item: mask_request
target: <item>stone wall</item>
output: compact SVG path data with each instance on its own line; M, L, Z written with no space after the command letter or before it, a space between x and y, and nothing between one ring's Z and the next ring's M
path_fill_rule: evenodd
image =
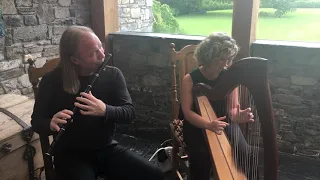
M152 10L152 5L153 1L151 0L118 0L119 6L119 23L120 31L133 31L148 32L152 32L152 25L153 21Z
M36 59L36 66L42 66L48 60L55 58L58 54L58 46L61 35L67 26L74 25L81 25L90 26L90 0L1 0L0 5L3 15L3 20L5 27L5 37L0 37L0 94L9 93L15 93L28 95L32 95L31 85L28 81L26 69L29 65L23 64L22 59L23 55L30 54ZM119 0L119 25L120 31L152 31L152 0Z
M295 46L263 43L256 42L252 47L252 55L266 58L270 60L270 66L269 64L271 88L276 121L277 135L279 143L279 150L283 152L300 154L308 156L319 157L320 145L320 85L319 81L320 77L319 71L320 65L320 47L316 48L311 48ZM196 44L204 37L188 36L178 36L158 34L152 34L132 33L128 34L122 33L112 34L113 46L114 65L120 68L123 72L126 78L128 86L137 110L137 119L132 125L126 126L120 126L118 130L135 135L143 135L147 134L148 137L163 139L168 138L169 134L168 127L170 119L171 105L171 68L169 58L169 44L174 41L177 50L188 44Z
M0 8L2 9L5 28L5 37L0 37L0 94L9 93L28 94L32 93L31 85L28 80L27 72L26 71L27 65L22 63L22 58L24 54L31 54L36 60L36 65L41 66L44 62L58 56L58 46L60 37L65 28L70 25L83 25L90 26L90 4L88 0L1 0Z
M305 43L282 42L282 44L279 42L257 41L252 47L252 55L257 56L264 57L270 60L269 66L270 68L270 74L269 72L271 86L274 109L276 110L276 118L278 125L278 133L279 149L284 152L295 153L319 158L320 148L320 76L319 72L320 66L320 44Z
M127 81L128 88L132 96L137 112L137 117L133 124L127 126L123 125L118 127L118 132L122 131L137 136L156 138L162 140L169 138L169 125L171 106L171 94L170 90L171 82L171 71L169 57L169 45L172 41L176 44L176 48L179 49L183 46L192 43L196 43L204 37L154 34L142 33L123 33L112 34L111 36L113 40L113 61L114 65L122 70Z

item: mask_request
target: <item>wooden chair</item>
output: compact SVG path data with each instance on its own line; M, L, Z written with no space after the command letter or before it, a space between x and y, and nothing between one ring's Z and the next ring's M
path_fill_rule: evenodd
M38 85L40 81L41 77L42 77L47 73L55 68L58 64L60 59L58 58L51 60L47 62L41 67L37 67L35 66L35 62L32 58L28 59L29 66L28 70L29 80L32 85L34 96L35 98L38 92ZM50 143L49 138L50 140L50 137L45 135L39 135L40 139L41 146L44 164L44 167L46 180L53 180L54 175L54 171L52 159L45 154L49 149Z
M188 156L186 152L186 146L183 139L183 135L182 131L183 125L183 120L178 118L179 112L179 108L178 91L181 95L181 86L182 80L185 75L198 67L198 63L194 57L194 52L196 48L196 45L188 45L184 47L179 51L175 51L175 44L171 42L170 46L170 50L172 67L172 110L172 122L170 123L172 139L172 144L173 148L172 153L172 171L174 174L174 176L178 176L179 179L182 180L182 176L179 170L181 168L185 168L188 177L189 176L189 172L187 164L188 160ZM178 78L178 84L176 83ZM177 90L179 87L179 91Z

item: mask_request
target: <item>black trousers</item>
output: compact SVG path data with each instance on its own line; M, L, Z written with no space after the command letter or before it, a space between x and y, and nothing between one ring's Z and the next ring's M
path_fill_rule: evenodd
M164 180L164 175L160 169L156 166L152 164L148 161L143 159L130 150L123 147L119 145L112 145L101 150L89 152L81 151L66 152L62 154L57 154L54 156L54 160L56 176L55 180L94 180L97 174L101 174L105 175L108 179L127 180Z
M205 135L203 129L200 129L194 126L185 120L184 122L183 131L184 140L186 144L189 159L190 171L190 180L208 180L215 173L214 169L214 165L211 160L211 156L209 152L208 142L206 140ZM248 167L252 168L248 170L246 169L248 180L258 180L259 173L257 167L256 169L254 164L256 159L253 155L253 147L249 146L241 132L241 130L238 124L229 121L229 126L225 130L226 134L230 141L232 146L237 146L236 156L239 157L238 162L239 168L244 167ZM239 134L236 139L232 138L235 133Z

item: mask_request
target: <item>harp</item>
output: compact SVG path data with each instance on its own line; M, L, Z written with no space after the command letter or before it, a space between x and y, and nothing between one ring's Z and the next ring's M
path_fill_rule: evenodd
M196 110L199 115L210 120L215 119L217 115L210 102L216 102L222 100L229 99L230 95L233 90L238 91L242 106L250 106L254 115L255 123L240 124L242 134L245 138L247 143L253 147L250 151L249 155L243 158L239 156L239 153L235 152L237 148L236 133L227 135L225 131L220 135L208 130L203 130L208 141L208 146L210 151L212 163L214 163L215 176L221 180L238 180L257 179L259 173L260 179L269 180L278 180L278 156L276 136L270 90L269 86L267 64L267 60L262 58L248 57L237 61L223 73L214 87L207 86L206 84L195 84L193 88L193 96L196 106ZM254 148L258 143L261 147ZM252 130L256 127L262 130ZM228 103L224 108L229 109ZM257 171L262 167L263 171ZM228 111L225 111L226 115L228 116ZM251 137L250 133L254 133ZM244 160L238 160L242 158Z

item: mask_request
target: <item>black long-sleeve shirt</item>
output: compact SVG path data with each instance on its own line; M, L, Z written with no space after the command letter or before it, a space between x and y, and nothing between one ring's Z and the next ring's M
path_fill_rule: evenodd
M69 125L64 134L56 144L54 151L58 152L62 150L72 149L87 150L99 149L110 144L117 143L113 140L115 131L115 123L130 123L135 117L135 112L130 95L127 89L125 79L121 71L115 67L107 66L105 70L100 75L93 85L91 89L92 94L97 98L103 101L106 105L106 113L104 117L98 117L94 116L82 115L79 111L74 114L73 118L73 122ZM70 94L64 91L62 82L61 69L57 68L44 76L39 83L39 90L36 99L32 116L31 124L35 132L47 135L52 134L50 127L50 122L53 115L62 110L67 109L72 111L74 107L74 103L79 95ZM81 87L79 92L84 92L94 75L89 76L79 76Z

